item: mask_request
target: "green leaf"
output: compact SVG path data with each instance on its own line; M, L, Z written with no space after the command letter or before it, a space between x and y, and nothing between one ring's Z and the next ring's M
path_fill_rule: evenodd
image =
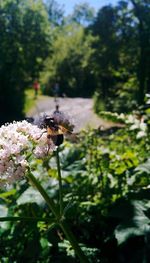
M11 197L10 196L15 194L17 190L15 189L13 189L11 190L0 194L0 198L5 199L7 199L7 197Z
M127 239L134 236L139 236L144 235L149 232L150 232L150 219L146 216L145 211L147 210L147 206L146 205L148 201L143 201L135 200L128 203L128 206L124 207L123 205L120 205L120 209L119 207L117 207L118 211L118 215L121 219L122 218L122 222L116 227L115 232L115 236L117 240L119 245L127 241Z
M28 203L36 203L40 205L44 203L44 201L40 193L32 187L29 187L17 200L17 204L20 205Z
M8 212L8 208L2 205L0 205L0 214L2 217L6 217ZM7 226L6 222L0 222L0 227L3 228L7 228Z
M50 226L56 223L53 222L56 221L52 218L51 220L51 218L47 218L33 217L19 217L13 216L15 217L11 216L6 216L8 217L0 217L0 222L7 221L42 221L46 222L44 221L51 223L51 224Z
M47 239L42 237L40 240L40 243L43 249L48 247L52 246L48 241Z
M149 159L144 163L135 168L135 171L140 172L147 172L145 173L150 174L150 159Z
M0 215L2 216L6 216L8 211L8 208L2 205L0 205Z

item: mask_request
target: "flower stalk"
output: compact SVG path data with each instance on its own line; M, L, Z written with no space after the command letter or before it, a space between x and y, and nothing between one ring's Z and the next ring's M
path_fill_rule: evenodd
M63 197L62 184L61 169L60 165L59 152L59 147L57 147L56 152L56 159L57 167L58 175L59 189L59 200L60 212L61 217L63 213Z
M46 202L48 206L51 210L53 214L54 215L57 222L61 228L66 237L70 242L76 254L80 260L81 263L88 263L88 259L86 257L78 244L78 243L75 237L69 228L67 224L64 219L62 220L61 216L60 218L60 213L58 209L52 199L53 198L50 198L45 190L39 182L34 176L31 172L27 175L28 178L37 189L43 197Z
M32 125L26 121L18 122L14 122L9 124L3 125L0 129L0 184L4 185L11 184L25 177L26 175L29 180L36 188L42 196L50 209L52 213L54 218L45 219L41 218L19 217L1 217L0 221L14 221L23 220L28 221L33 220L42 221L48 221L52 227L59 225L67 239L69 240L73 248L81 263L88 263L87 259L80 247L74 235L70 229L66 221L65 221L63 205L63 195L62 182L60 162L59 155L59 149L54 143L52 139L46 134L45 129L52 129L52 131L58 130L60 125L62 124L66 130L72 131L74 127L70 123L61 112L54 115L54 116L46 118L45 115L42 119L46 122L40 126ZM58 173L59 191L59 206L55 203L53 199L48 195L46 191L40 183L36 178L31 172L30 168L30 157L32 152L33 158L42 158L46 156L49 151L54 151L56 148L56 160ZM45 128L43 132L43 127Z

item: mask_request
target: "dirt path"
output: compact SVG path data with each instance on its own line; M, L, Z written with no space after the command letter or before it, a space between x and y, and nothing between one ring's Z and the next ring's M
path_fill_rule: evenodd
M59 110L65 113L70 116L72 120L75 125L75 131L77 132L87 127L98 128L99 126L103 126L105 128L110 127L110 123L107 122L97 116L93 111L93 101L92 99L78 98L58 98L57 101L60 107ZM28 117L40 115L41 113L52 114L55 109L56 103L54 100L54 98L45 96L41 96L36 102L36 106L34 107L29 111L27 115Z

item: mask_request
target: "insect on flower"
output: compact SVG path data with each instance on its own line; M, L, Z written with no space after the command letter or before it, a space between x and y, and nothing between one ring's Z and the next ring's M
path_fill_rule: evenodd
M56 112L58 113L54 113L50 116L51 115L45 115L41 116L38 120L34 120L33 122L36 126L37 124L39 128L44 129L45 129L42 133L40 137L45 133L47 133L47 142L48 146L49 146L51 140L53 142L55 146L58 146L62 144L64 139L64 135L68 135L72 136L73 135L72 131L73 132L74 125L71 124L69 120L65 116L62 112ZM48 147L48 151L49 151L49 149Z
M45 116L45 117L42 124L41 125L42 128L46 128L47 134L47 139L52 139L53 143L57 146L58 146L63 143L64 134L72 134L72 131L66 128L61 124L58 124L54 118L49 116Z

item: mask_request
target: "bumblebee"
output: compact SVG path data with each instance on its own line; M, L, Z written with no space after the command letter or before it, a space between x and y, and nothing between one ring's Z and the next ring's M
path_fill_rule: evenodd
M62 144L64 139L64 135L71 135L72 133L72 131L67 128L64 127L63 124L58 124L53 117L52 117L45 115L39 126L41 129L45 128L47 133L47 139L49 140L51 139L56 146L58 146Z
M68 135L72 137L72 140L74 136L72 132L73 132L74 125L73 125L69 122L67 118L65 118L63 114L61 112L57 111L51 116L47 115L40 116L39 118L35 118L35 119L31 117L26 119L28 120L27 121L33 124L38 126L41 129L45 129L45 131L43 131L39 138L45 133L47 133L47 138L48 150L49 152L49 145L50 141L54 141L52 142L57 146L61 145L62 144L64 139L64 135ZM58 117L59 115L59 119Z

